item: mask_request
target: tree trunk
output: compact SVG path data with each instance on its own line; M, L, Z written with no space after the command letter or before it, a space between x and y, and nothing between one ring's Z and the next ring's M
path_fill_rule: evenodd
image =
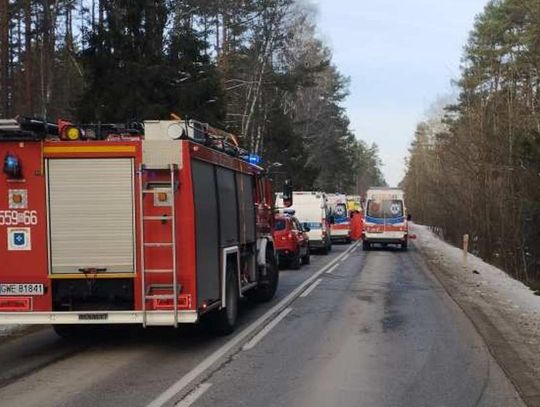
M9 0L0 0L0 96L0 116L8 117L10 113L9 104L9 24Z

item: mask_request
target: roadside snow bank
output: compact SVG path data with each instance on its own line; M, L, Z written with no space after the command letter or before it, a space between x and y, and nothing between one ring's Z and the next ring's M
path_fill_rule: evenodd
M512 278L503 271L485 262L477 256L468 254L467 271L463 267L463 251L443 241L427 227L422 225L412 225L412 231L417 234L416 242L420 249L436 254L442 266L449 266L455 271L455 277L478 288L475 292L484 296L493 297L501 303L530 314L536 317L540 316L540 296L535 295L533 291L524 284Z

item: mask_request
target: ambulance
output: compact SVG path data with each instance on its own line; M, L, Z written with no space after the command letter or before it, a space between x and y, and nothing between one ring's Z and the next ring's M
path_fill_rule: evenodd
M389 244L397 245L403 250L407 250L408 242L408 220L411 218L406 214L406 210L403 190L396 188L378 187L368 189L366 196L366 208L364 218L364 224L362 237L364 250L370 250L374 244L381 244L384 248Z

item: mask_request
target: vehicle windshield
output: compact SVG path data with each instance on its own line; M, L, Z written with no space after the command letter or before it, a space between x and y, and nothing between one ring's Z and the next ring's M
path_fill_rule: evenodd
M322 228L322 223L318 222L306 222L307 226L311 229L309 230L317 230Z
M403 201L399 200L379 200L370 200L368 203L367 212L367 216L377 218L394 218L403 216Z
M346 204L337 204L333 211L332 210L332 214L334 217L334 222L339 223L347 220L347 209Z
M283 219L277 219L275 223L275 230L278 231L285 230L286 228L286 221Z

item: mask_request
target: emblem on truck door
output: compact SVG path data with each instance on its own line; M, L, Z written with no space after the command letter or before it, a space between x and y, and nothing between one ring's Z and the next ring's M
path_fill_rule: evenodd
M10 189L8 192L9 209L26 209L28 204L27 190L23 189Z
M30 228L7 228L8 240L8 251L27 251L31 250L31 233Z

